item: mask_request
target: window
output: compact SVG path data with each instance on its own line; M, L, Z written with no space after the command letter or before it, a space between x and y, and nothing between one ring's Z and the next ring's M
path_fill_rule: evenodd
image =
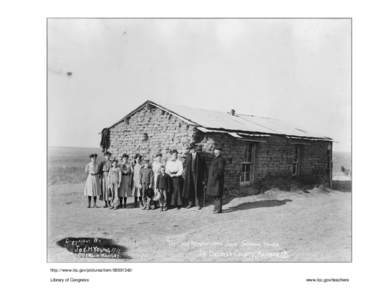
M301 165L302 149L302 145L296 144L294 150L294 158L292 166L292 175L295 176L299 176L301 173Z
M248 185L252 183L253 181L253 174L254 174L253 170L253 166L255 153L255 144L253 143L249 143L245 145L244 154L244 156L241 164L240 183L242 185Z
M250 183L251 179L251 164L249 163L242 163L241 177L240 182L241 180L241 184L246 184Z

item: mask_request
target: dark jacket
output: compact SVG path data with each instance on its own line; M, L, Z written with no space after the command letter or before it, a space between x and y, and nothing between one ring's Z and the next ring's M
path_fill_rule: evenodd
M170 192L170 179L168 174L163 174L165 175L159 174L157 177L156 183L156 187L157 189L166 190L168 192Z
M108 174L109 170L110 169L112 164L110 160L106 161L107 160L102 160L104 161L101 161L98 168L99 172L100 175L107 174Z
M213 159L210 165L208 176L207 187L207 192L206 190L207 195L217 197L221 197L223 196L224 184L224 177L225 161L223 157L222 156L218 156Z
M187 199L191 197L190 193L194 193L193 192L190 186L191 182L194 181L194 186L197 190L198 195L202 195L203 191L203 182L207 183L206 182L207 176L207 168L205 160L201 153L197 152L196 157L194 162L195 164L193 166L192 155L190 152L185 159L184 171L185 169L184 176L183 197Z

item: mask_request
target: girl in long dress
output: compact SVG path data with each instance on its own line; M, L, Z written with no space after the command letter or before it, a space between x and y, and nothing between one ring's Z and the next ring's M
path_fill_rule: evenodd
M141 206L143 206L143 202L141 197L142 189L141 183L140 180L140 171L142 167L141 160L142 162L142 157L140 154L136 154L134 160L135 158L135 164L133 168L133 186L134 206L138 208L138 202L140 202Z
M84 195L87 196L88 200L88 208L92 207L91 206L91 199L93 198L94 203L93 207L96 207L96 203L97 197L101 195L101 189L99 179L99 167L96 161L97 159L97 154L90 154L89 159L90 157L90 161L85 167L85 173L87 174L87 178L85 184L84 191Z
M160 153L158 153L155 158L155 159L152 164L152 169L154 176L154 181L153 179L154 185L154 193L155 197L154 198L157 196L158 192L156 185L157 178L161 171L162 163L162 154ZM159 201L155 201L155 206L158 202Z
M118 190L121 183L121 169L117 166L118 162L115 158L112 162L112 165L109 171L108 178L109 187L112 198L111 202L112 204L111 209L117 209L119 206L119 201Z
M179 210L182 205L183 205L182 198L182 192L181 188L182 182L183 166L182 162L178 159L178 154L177 150L173 150L171 153L171 158L166 164L166 173L171 177L172 183L172 185L171 206L176 206Z
M127 154L123 154L122 157L122 164L120 165L121 173L121 179L122 177L121 183L119 189L120 204L122 208L126 208L127 201L127 197L129 197L131 193L132 183L132 167L128 160L129 156Z

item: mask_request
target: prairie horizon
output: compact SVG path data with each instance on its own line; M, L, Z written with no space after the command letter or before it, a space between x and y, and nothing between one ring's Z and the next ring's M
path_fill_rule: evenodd
M83 182L86 178L84 174L84 168L90 159L88 157L90 153L97 153L100 160L102 157L102 153L100 148L96 147L85 147L63 146L50 146L47 148L48 170L48 185L58 184L77 183ZM342 166L350 170L352 166L351 161L351 153L342 151L333 151L333 177L342 174L341 169Z

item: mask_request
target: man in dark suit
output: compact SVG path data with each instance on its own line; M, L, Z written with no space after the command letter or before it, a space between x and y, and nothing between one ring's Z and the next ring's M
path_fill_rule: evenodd
M200 146L193 143L190 146L190 152L187 156L185 162L184 184L183 189L183 197L188 200L188 204L187 208L192 208L195 204L200 210L204 204L200 202L203 197L203 189L206 182L206 163L204 158L202 155Z
M213 213L222 213L222 199L224 187L224 179L225 161L221 154L221 148L217 147L214 150L214 157L210 165L208 178L207 185L207 195L214 198L214 208Z

